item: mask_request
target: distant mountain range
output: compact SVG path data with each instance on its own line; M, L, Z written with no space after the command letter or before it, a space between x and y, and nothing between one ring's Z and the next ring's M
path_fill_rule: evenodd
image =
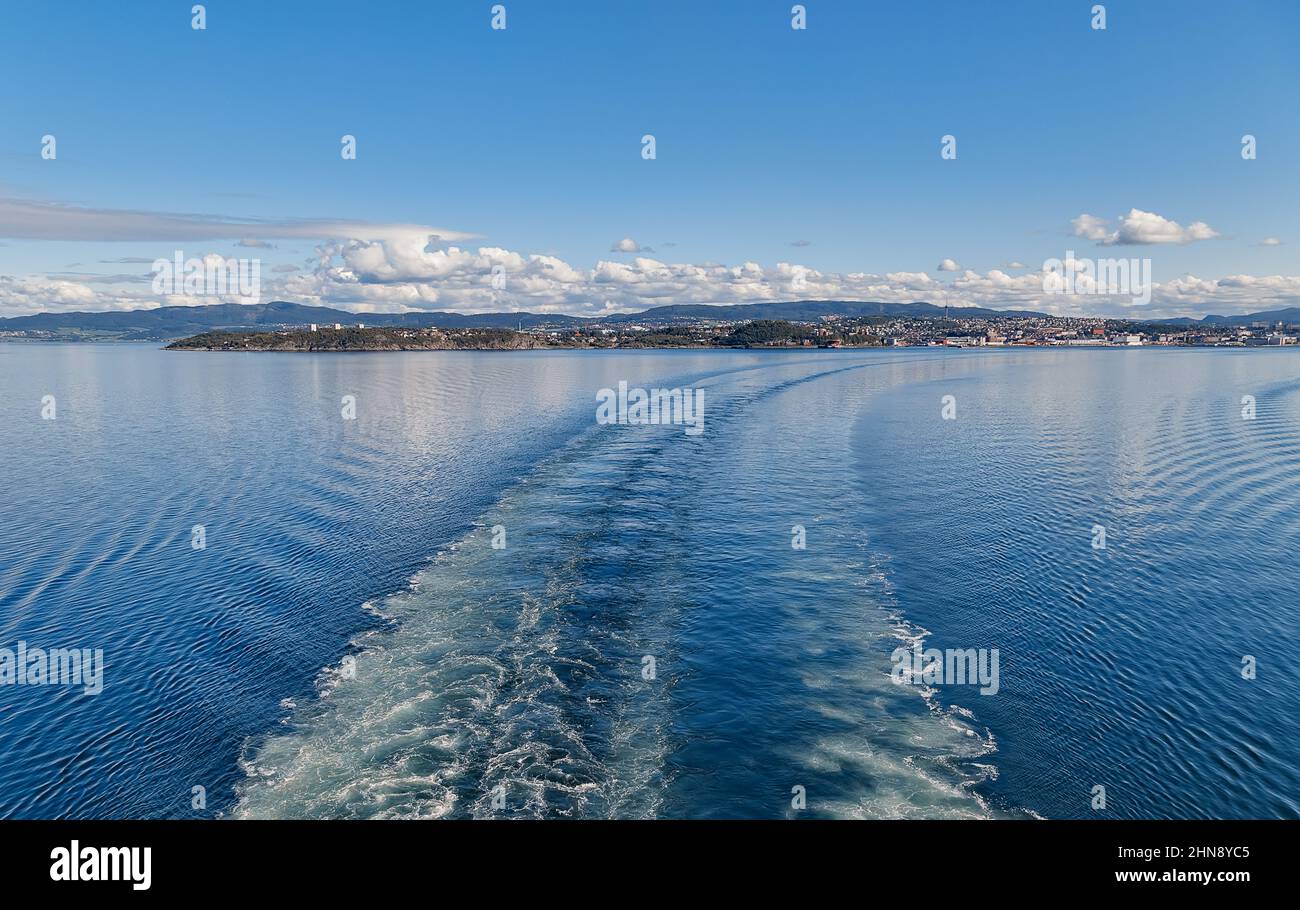
M739 321L761 319L799 321L818 319L825 316L863 317L868 316L900 316L933 317L942 316L946 308L925 302L900 303L810 300L804 301L726 305L669 305L652 308L642 312L616 315L602 320L613 323L664 323L679 320L713 319ZM970 317L999 315L1008 316L1027 316L1042 315L1031 311L1015 310L1000 311L971 307L953 307L952 312Z
M828 316L891 316L940 317L946 308L925 302L897 303L812 300L791 302L726 305L682 304L656 307L641 312L588 317L512 312L467 315L442 311L391 314L359 313L279 301L262 304L223 304L102 312L56 312L0 319L0 332L51 332L61 337L112 338L123 340L170 340L215 330L252 329L286 325L333 324L420 328L495 328L578 327L595 323L664 325L706 319L736 321L763 319L806 321ZM1150 321L1176 325L1236 326L1259 322L1300 322L1300 306L1236 316L1209 315L1197 321L1189 318ZM1043 316L1035 311L953 307L950 311L955 317Z
M275 301L263 304L219 304L187 307L173 306L142 310L99 312L54 312L0 319L0 331L41 331L67 335L110 335L126 340L178 339L209 331L265 328L285 325L334 324L356 325L359 321L372 326L467 328L474 327L517 328L522 321L525 328L543 324L559 325L582 324L587 321L575 317L501 313L470 316L446 312L391 314L358 314L330 308Z
M1187 318L1169 319L1156 321L1172 324L1185 325L1226 326L1247 326L1256 322L1276 323L1280 322L1289 324L1300 323L1300 307L1289 307L1282 309L1256 312L1248 314L1232 316L1208 315L1198 320Z

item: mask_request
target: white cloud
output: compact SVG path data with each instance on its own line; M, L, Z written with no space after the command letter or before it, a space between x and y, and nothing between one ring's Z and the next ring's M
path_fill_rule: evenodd
M1084 213L1072 220L1075 236L1103 243L1109 237L1107 222L1103 219Z
M156 241L168 243L251 238L305 238L342 237L379 240L416 236L427 238L434 236L445 242L472 239L478 235L413 224L382 224L326 219L259 220L197 214L166 213L135 210L96 208L53 202L0 197L0 237L11 239L85 241Z
M1278 238L1274 237L1268 237L1261 241L1260 246L1274 247L1282 245L1282 241Z
M672 263L641 255L629 261L598 260L591 268L576 267L556 257L515 252L498 248L414 250L408 245L343 240L323 250L318 263L301 272L262 271L261 300L289 300L360 312L445 309L469 313L522 310L583 315L638 310L669 303L737 303L816 299L946 303L952 305L1036 310L1064 315L1104 314L1134 317L1201 316L1208 312L1241 313L1300 305L1300 276L1228 276L1212 280L1186 276L1153 285L1151 303L1137 307L1126 297L1048 294L1044 292L1042 271L963 270L947 285L921 272L824 272L792 262L724 264ZM0 276L0 315L9 316L49 310L117 310L173 304L201 305L213 300L157 297L147 282L106 284L91 277ZM494 266L506 278L503 290L492 287Z
M1195 241L1211 239L1218 236L1218 232L1202 221L1193 222L1185 228L1176 222L1153 213L1134 208L1119 217L1113 230L1109 221L1084 213L1072 220L1075 236L1094 241L1101 245L1185 244Z
M950 258L944 258L935 269L939 271L959 271L960 267L956 261Z
M293 300L360 312L445 309L469 313L521 310L582 315L638 310L669 303L738 303L808 299L941 303L1074 314L1105 314L1161 317L1245 312L1300 305L1300 277L1235 275L1216 279L1185 277L1153 286L1151 304L1136 309L1128 298L1051 295L1043 291L1042 273L1015 262L982 274L945 259L939 270L955 273L947 284L924 272L825 272L794 262L688 263L663 261L627 237L631 255L579 267L555 256L461 243L472 235L425 226L332 221L237 222L233 219L83 208L0 199L0 234L30 239L159 241L161 257L169 257L179 245L198 245L207 234L221 240L271 237L310 237L318 242L314 256L300 272L281 266L263 269L260 300ZM214 300L156 296L145 277L151 258L129 257L115 262L141 266L139 276L68 273L56 275L0 276L0 317L61 310L118 310ZM1163 218L1134 210L1113 228L1087 214L1075 220L1076 230L1103 243L1178 241L1157 238L1206 236L1214 233L1198 223L1185 229Z
M7 316L47 310L71 310L132 309L140 306L140 299L120 298L93 289L83 282L37 276L22 278L10 276L0 276L0 315Z
M641 252L641 246L633 239L629 237L625 237L611 245L611 252L634 253Z

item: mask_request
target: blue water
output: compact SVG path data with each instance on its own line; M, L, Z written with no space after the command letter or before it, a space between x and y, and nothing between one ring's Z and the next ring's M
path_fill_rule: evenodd
M990 817L1294 817L1300 814L1300 688L1294 558L1300 538L1300 355L1290 351L515 352L322 355L168 353L146 346L0 345L0 455L7 493L0 508L0 646L104 648L104 692L57 686L0 685L0 815L7 817ZM705 433L690 437L681 427L595 426L595 391L619 383L705 388ZM896 686L889 676L893 648L920 639L929 647L999 649L1001 688ZM57 420L41 420L41 396L57 397ZM1241 395L1257 396L1256 419L1241 419ZM941 396L955 396L956 420L941 419ZM1107 549L1092 549L1094 524L1107 527ZM1242 679L1242 656L1257 659L1257 679ZM193 525L205 526L207 549L191 548ZM356 396L356 420L340 416L344 395ZM1094 786L1106 787L1106 810L1090 808ZM791 548L793 526L806 528L806 549Z

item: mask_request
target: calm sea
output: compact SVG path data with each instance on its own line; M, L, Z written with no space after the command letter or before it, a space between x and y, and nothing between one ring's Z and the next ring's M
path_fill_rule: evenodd
M143 345L0 345L0 649L103 649L103 686L0 684L0 817L987 817L1300 817L1300 572L1300 351L1123 350L441 353L331 355L171 353ZM631 386L705 389L704 427L596 425L596 392L625 380ZM998 652L997 693L944 679L927 686L894 684L892 653L912 646Z

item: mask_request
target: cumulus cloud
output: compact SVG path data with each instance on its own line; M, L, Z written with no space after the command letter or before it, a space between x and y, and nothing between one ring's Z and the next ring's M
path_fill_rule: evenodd
M981 274L945 259L939 270L954 273L947 282L924 272L824 272L793 261L758 263L671 262L636 244L620 256L577 266L555 256L463 243L473 235L418 225L382 225L346 222L265 221L252 226L229 219L80 208L0 199L0 232L29 239L109 239L159 242L159 255L166 258L181 244L198 246L193 255L205 254L197 235L216 234L220 240L293 236L316 241L315 253L298 271L285 264L263 269L260 298L334 307L359 313L443 309L469 313L522 310L583 315L639 310L668 303L718 304L817 299L899 302L924 301L954 305L1037 310L1065 315L1102 314L1153 317L1246 312L1300 305L1300 277L1232 275L1212 280L1188 276L1153 286L1150 304L1136 308L1130 298L1045 293L1042 271L1024 269L1017 261ZM43 311L112 310L212 303L214 299L156 295L146 279L152 259L136 257L108 261L143 266L137 275L0 275L0 317ZM1107 244L1123 237L1146 236L1204 233L1134 210L1114 227L1076 218L1076 225Z
M944 258L935 269L939 271L948 271L955 272L960 270L960 267L956 261L950 258Z
M611 252L634 253L641 252L642 248L635 240L629 237L624 238L611 245Z
M1193 222L1186 227L1152 212L1147 212L1134 208L1119 217L1113 227L1110 221L1085 213L1072 220L1074 235L1104 245L1184 244L1216 237L1220 234L1203 221Z
M1107 221L1085 213L1072 220L1075 236L1099 242L1105 242L1110 234Z
M116 302L111 295L94 290L82 282L41 276L21 278L12 276L0 276L0 315L13 315L44 310L111 309L128 309L135 308L132 303Z
M1063 315L1109 315L1135 317L1201 316L1208 312L1239 313L1300 305L1300 276L1228 276L1212 280L1186 276L1153 286L1150 304L1137 307L1129 297L1046 293L1042 271L964 270L945 283L924 272L825 272L793 262L721 264L676 263L639 255L628 261L601 260L586 269L549 255L525 254L496 247L420 249L415 245L344 240L323 244L314 264L298 272L263 270L261 298L328 306L361 313L445 309L467 313L513 311L586 315L638 310L669 303L738 303L817 299L946 303L952 305L1036 310ZM87 277L37 276L0 276L0 315L9 316L49 310L113 310L215 302L208 298L158 297L147 282L104 285Z
M1274 237L1268 237L1261 241L1260 246L1273 247L1282 245L1282 241L1278 238Z

